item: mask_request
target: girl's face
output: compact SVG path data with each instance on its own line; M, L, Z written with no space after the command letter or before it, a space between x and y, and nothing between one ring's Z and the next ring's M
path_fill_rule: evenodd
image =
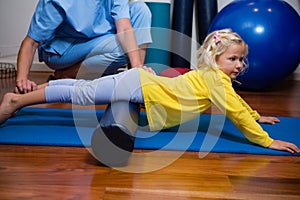
M236 79L239 74L243 68L244 54L244 46L241 44L234 44L230 46L229 46L224 53L217 57L217 63L219 66L220 70L221 70L226 74L233 80Z

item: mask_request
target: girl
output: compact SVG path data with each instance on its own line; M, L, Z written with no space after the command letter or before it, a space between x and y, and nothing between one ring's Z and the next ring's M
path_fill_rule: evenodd
M300 149L292 143L279 140L273 140L261 127L258 123L267 123L274 124L280 120L275 117L267 117L261 116L248 105L233 89L232 83L241 72L245 69L246 65L245 59L248 53L248 46L237 33L235 33L228 29L216 31L208 35L198 52L198 69L189 72L181 76L173 78L160 77L148 72L148 67L135 68L119 74L96 79L92 81L67 79L57 80L38 86L37 90L24 95L11 93L5 94L0 107L0 124L3 123L19 109L28 105L42 103L67 102L81 105L106 104L115 101L125 101L144 104L146 111L150 129L153 131L174 126L194 118L214 104L225 114L250 141L262 146L274 149L287 151L293 153L300 152Z

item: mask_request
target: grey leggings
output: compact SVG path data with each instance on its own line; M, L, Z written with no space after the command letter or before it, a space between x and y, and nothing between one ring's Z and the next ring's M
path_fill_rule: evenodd
M49 82L49 86L45 88L46 103L50 103L61 102L71 103L79 105L92 105L107 104L116 101L124 101L136 103L144 103L141 87L139 73L138 69L134 68L119 74L103 77L93 80L86 80L64 79L57 80Z

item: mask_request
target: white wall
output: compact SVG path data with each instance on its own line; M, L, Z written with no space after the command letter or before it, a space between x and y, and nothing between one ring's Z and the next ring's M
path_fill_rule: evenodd
M9 57L17 52L21 42L25 35L26 35L30 20L35 7L38 0L0 0L0 56L1 58L5 57Z
M0 62L7 62L11 63L16 64L17 54L21 43L27 32L30 21L36 5L39 0L0 0ZM32 69L38 71L50 71L48 67L46 67L43 63L39 63L36 55Z
M27 32L28 26L38 0L0 0L0 62L7 62L16 63L17 52L21 42ZM36 56L32 70L50 70L41 63L39 63ZM299 13L300 13L300 0L285 0ZM219 11L225 6L233 0L218 0ZM295 78L300 81L300 65L295 72ZM194 56L192 56L192 64L196 63ZM195 53L195 48L194 46L191 53ZM195 39L195 29L193 32L193 36ZM164 2L167 0L163 0Z

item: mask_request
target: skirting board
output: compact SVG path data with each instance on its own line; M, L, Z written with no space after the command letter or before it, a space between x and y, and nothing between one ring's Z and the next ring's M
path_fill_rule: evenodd
M48 66L44 63L38 62L39 61L34 61L31 68L31 71L46 72L51 72L55 71L51 69L47 67ZM15 65L16 68L17 64L16 61L14 61L6 59L0 59L0 63L10 63L14 65Z
M33 63L31 70L31 71L35 71L48 72L52 72L55 71L46 66L46 64L42 63L35 63L37 62Z

